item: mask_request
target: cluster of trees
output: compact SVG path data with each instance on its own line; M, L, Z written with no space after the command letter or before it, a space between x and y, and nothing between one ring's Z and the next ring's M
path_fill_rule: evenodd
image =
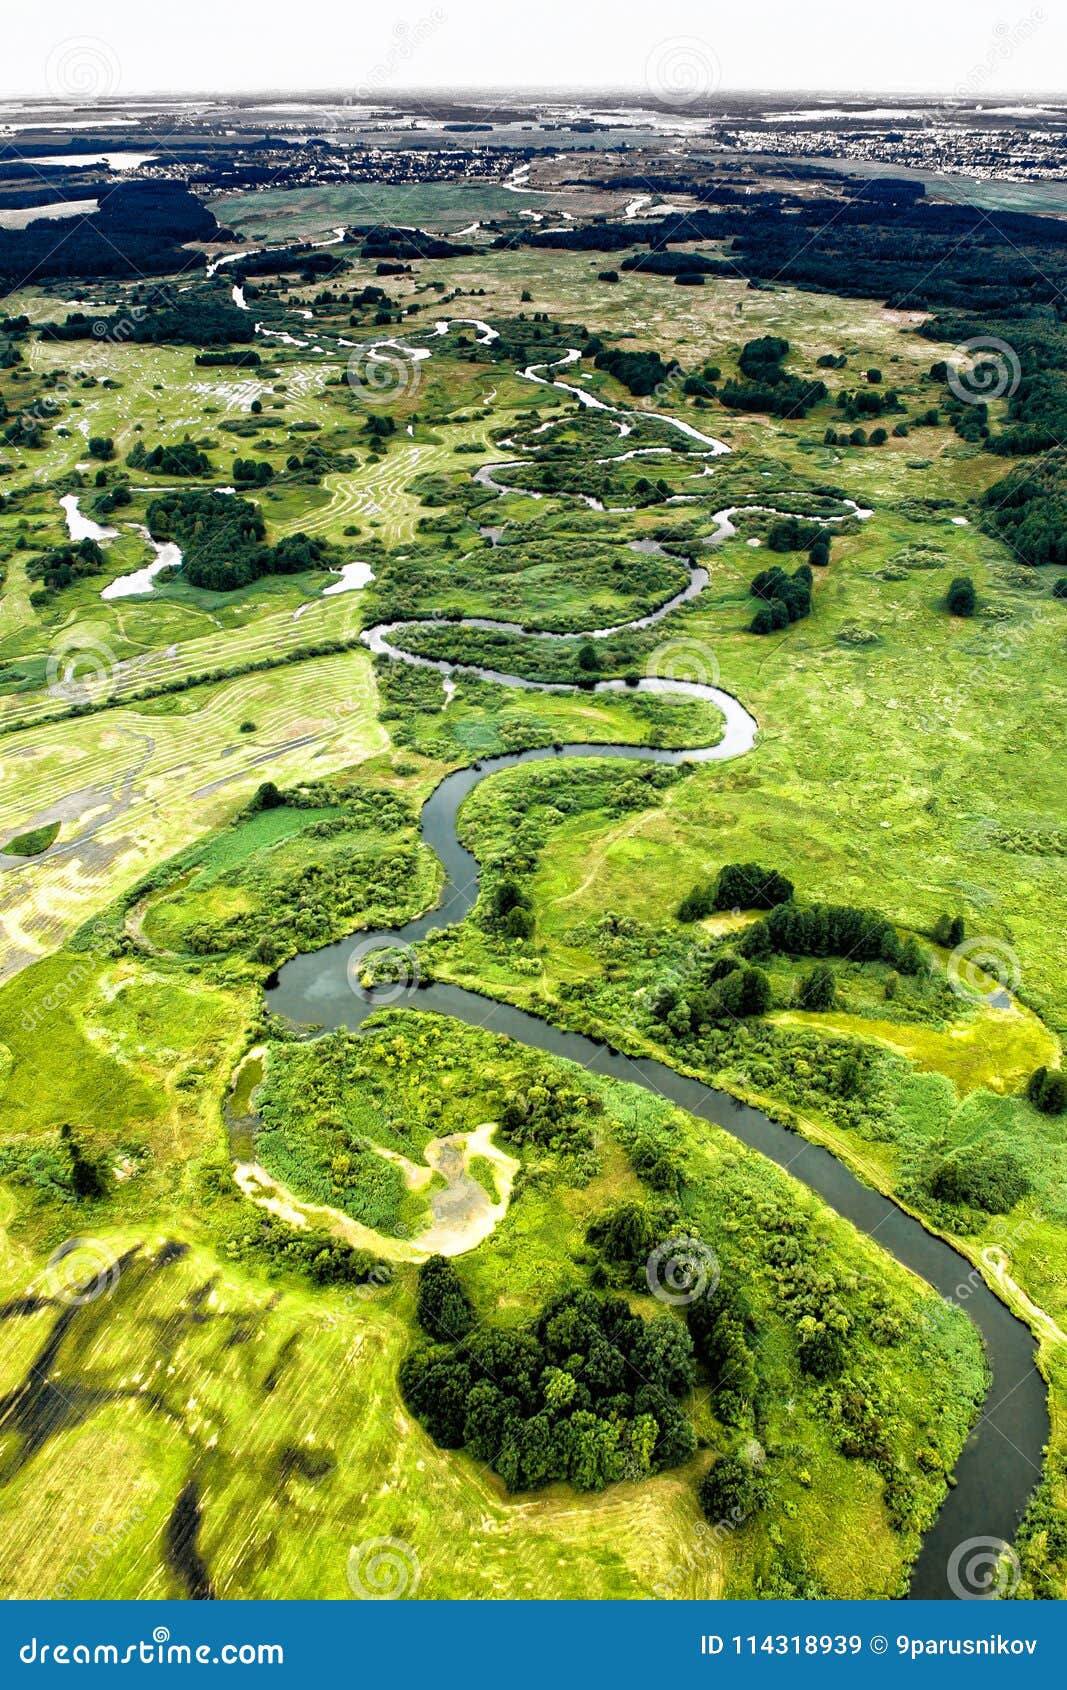
M745 1298L734 1281L722 1275L712 1294L697 1297L687 1305L685 1316L696 1359L710 1384L719 1418L733 1427L752 1422L759 1387L756 1326ZM662 1214L643 1200L618 1201L590 1222L585 1241L599 1253L594 1275L599 1283L621 1283L627 1290L646 1291L648 1260L668 1225ZM700 1240L689 1237L697 1273L706 1269L708 1252ZM686 1247L680 1241L678 1261L681 1269Z
M681 1464L696 1451L696 1435L680 1403L695 1384L696 1370L692 1341L685 1324L665 1312L646 1322L632 1313L625 1299L572 1289L550 1299L529 1325L516 1329L484 1325L470 1331L470 1307L452 1263L440 1261L420 1269L419 1306L431 1344L415 1349L402 1362L398 1380L406 1404L442 1448L463 1448L498 1473L510 1491L532 1490L563 1479L579 1490L596 1491L624 1477L635 1479ZM450 1320L458 1318L463 1331L441 1340Z
M984 319L980 324L967 312L938 313L918 331L930 338L962 343L979 334L992 335L1011 347L1017 361L1007 400L1008 423L992 436L988 408L983 402L963 406L949 402L956 428L966 438L980 439L987 450L1007 457L1047 452L1063 441L1067 422L1067 338L1061 320L1037 306L1005 315L1001 323ZM983 389L997 394L1003 385L1004 365L994 354L978 363L969 382L977 396ZM939 359L929 371L933 381L947 382L948 362Z
M237 308L228 297L211 287L179 294L163 292L108 318L79 311L70 312L62 324L46 324L41 329L41 339L63 341L105 338L119 343L185 345L203 348L251 341L255 330L248 313ZM254 354L243 354L241 362L254 360Z
M893 925L875 911L857 906L814 903L807 906L788 901L775 907L739 937L737 948L745 956L757 960L778 952L788 955L821 957L838 956L858 961L883 961L905 974L917 974L924 965L923 952L912 935L902 940Z
M97 516L104 518L130 505L132 501L132 493L128 482L122 481L106 487L92 499L92 509ZM97 480L99 485L100 478L98 474Z
M701 399L711 399L716 397L718 390L717 385L721 378L720 366L708 363L702 369L687 376L683 384L683 393Z
M750 586L750 593L762 601L750 624L750 632L760 635L769 634L809 615L812 607L812 570L809 564L802 564L790 575L778 565L757 573Z
M46 603L50 597L81 578L100 573L105 564L104 553L96 540L87 539L53 548L40 556L29 560L26 565L26 574L30 580L39 581L43 584L30 594L31 602L35 607Z
M185 477L202 477L211 474L210 458L191 441L187 440L173 446L158 445L149 451L141 441L137 441L125 460L130 468L144 470L164 476Z
M836 403L846 419L853 422L863 418L881 417L887 413L899 412L904 408L895 389L889 388L882 390L870 386L856 390L842 390L839 394Z
M796 1000L798 1007L806 1011L825 1012L833 1008L836 1000L836 982L832 968L826 963L816 965L802 977L798 987Z
M963 940L966 932L964 920L960 915L951 916L944 911L937 919L933 931L933 937L937 943L949 949L955 949Z
M186 578L192 585L214 591L233 591L265 575L292 573L329 567L331 553L327 543L299 532L269 547L264 543L265 527L258 505L241 497L205 491L183 491L164 495L150 502L146 513L149 530L155 540L176 542L182 549Z
M523 940L528 939L534 932L533 900L514 878L507 876L495 883L488 901L485 923L489 930L507 938Z
M471 256L476 249L467 244L452 242L419 229L401 229L390 227L353 225L349 232L352 239L362 239L361 257L406 262L430 259L441 259Z
M613 348L604 348L595 353L594 367L605 370L636 396L649 396L670 379L681 375L681 367L675 359L668 365L656 351L630 351Z
M827 428L824 435L824 444L841 447L853 446L858 447L873 446L877 447L885 445L888 439L887 430L883 427L877 427L868 434L864 428L857 426L849 431ZM909 432L908 424L901 422L894 427L893 434L898 437L906 437Z
M729 380L723 385L720 396L723 404L736 409L764 412L781 417L801 417L827 396L827 389L822 379L802 379L783 369L783 361L789 351L789 343L780 337L765 336L746 343L739 356L740 380Z
M559 1152L573 1152L588 1148L593 1142L593 1122L603 1113L603 1102L597 1094L584 1092L549 1068L535 1068L521 1086L508 1091L504 1099L501 1114L502 1131L518 1146L530 1145Z
M792 900L794 893L793 883L777 871L751 862L724 864L715 881L698 883L683 899L677 910L678 920L691 923L718 911L749 909L767 910Z
M829 547L829 538L819 523L794 515L789 515L775 520L768 529L766 544L769 550L780 553L797 551L815 547L821 540Z
M233 477L235 484L249 486L266 486L273 480L274 470L267 460L236 457L233 462Z
M1020 465L986 491L982 498L983 527L1009 545L1018 560L1028 565L1067 564L1067 449L1056 447L1036 464Z
M236 351L199 352L194 361L197 366L206 367L228 367L251 368L259 367L262 362L260 355L254 348L249 347Z
M961 1147L934 1168L928 1180L928 1191L936 1201L958 1208L974 1208L989 1214L1007 1214L1032 1188L1031 1182L1018 1158L1009 1150L986 1143L972 1143Z
M244 1201L236 1210L234 1224L224 1240L225 1251L231 1258L264 1264L269 1271L295 1274L319 1286L384 1285L392 1279L392 1268L371 1254L322 1229L293 1227Z
M654 1022L666 1027L676 1038L685 1039L695 1031L764 1015L772 1005L771 981L763 969L748 963L738 956L725 953L697 959L684 979L666 978L652 989L648 998L648 1011Z
M706 1518L713 1523L726 1522L732 1527L742 1524L763 1511L771 1501L772 1489L766 1469L739 1453L725 1455L715 1462L703 1479L699 1488L699 1500Z

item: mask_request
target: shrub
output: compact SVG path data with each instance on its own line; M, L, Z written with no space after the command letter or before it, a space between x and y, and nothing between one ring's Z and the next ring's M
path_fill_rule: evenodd
M951 615L965 618L973 616L977 608L977 596L973 581L968 577L957 577L951 583L946 596L946 605Z
M951 1205L977 1208L991 1214L1006 1214L1031 1190L1031 1183L1018 1159L1009 1151L989 1148L981 1143L963 1146L938 1167L929 1182L930 1193L938 1200Z
M1041 1066L1034 1071L1027 1085L1026 1094L1030 1102L1043 1113L1050 1115L1061 1115L1067 1110L1067 1077L1060 1071Z
M764 1510L770 1501L770 1485L765 1473L738 1455L728 1455L720 1458L706 1474L699 1487L699 1500L706 1518L713 1523L729 1521L740 1525Z

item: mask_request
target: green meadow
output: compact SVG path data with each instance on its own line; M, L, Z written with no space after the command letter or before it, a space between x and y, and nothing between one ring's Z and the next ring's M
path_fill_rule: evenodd
M570 743L713 748L723 722L713 698L639 692L625 683L664 674L724 688L757 718L757 743L743 757L673 768L583 756L512 768L478 785L460 812L460 835L481 865L483 895L466 921L421 943L419 969L680 1067L788 1122L955 1243L1038 1335L1054 1425L1044 1488L1019 1541L1024 1595L1063 1595L1067 1298L1064 1121L1028 1100L1029 1075L1063 1061L1066 815L1055 749L1063 728L1065 603L979 526L978 498L1005 467L939 420L874 447L826 444L837 392L876 365L912 421L936 402L920 312L718 279L697 290L632 272L605 286L596 254L480 250L387 279L386 322L354 297L379 278L357 257L330 287L270 276L249 285L254 318L307 344L257 338L254 371L196 366L194 348L25 339L0 388L9 418L57 396L39 446L3 450L0 511L0 1317L0 1488L5 1594L150 1597L191 1593L167 1532L179 1495L196 1497L199 1551L216 1595L347 1597L360 1544L386 1536L407 1545L418 1597L899 1596L985 1389L984 1359L972 1324L796 1182L732 1139L642 1091L421 1011L414 993L356 1036L287 1027L266 1011L263 986L291 956L431 909L442 875L418 828L419 809L446 772L503 752ZM663 1311L639 1272L596 1242L620 1214L712 1247L744 1315L756 1386L739 1410L703 1361L683 1404L693 1448L680 1464L582 1490L563 1480L518 1493L468 1450L439 1447L404 1400L397 1372L418 1343L419 1245L461 1187L471 1242L452 1256L478 1327L522 1334L552 1295L581 1288L619 1295L647 1322ZM748 942L758 911L679 918L680 902L735 862L788 874L801 905L861 905L918 947L919 969L831 955L832 1004L813 1010L801 1000L812 957L770 954L764 1011L738 1020L660 1015L655 1005ZM238 457L267 467L254 487L268 545L302 533L329 543L329 569L367 562L374 578L344 593L325 568L262 576L232 592L203 590L176 573L135 598L102 598L106 585L152 560L141 528L166 480L124 465L135 444L196 444L210 464L183 488L231 488ZM640 399L587 356L558 373L615 411L520 375L578 340L578 325L609 344L735 375L743 342L781 335L800 375L830 352L848 359L806 419L776 419L689 396L681 380ZM783 515L824 526L831 559L813 570L811 613L773 634L752 634L754 573L807 555L774 549ZM129 476L100 567L41 597L33 563L67 541L61 497L92 502ZM293 239L363 215L358 190L326 196L255 194L219 211L247 234ZM697 1487L726 1456L764 1472L772 1501L733 1530L709 1533ZM405 363L387 404L345 378L351 351L392 336L433 355ZM478 187L473 214L425 189L410 218L457 229L514 196ZM387 620L408 653L469 666L452 677L369 654L360 633ZM803 1363L813 1330L841 1340L843 1373L821 1377ZM56 1253L73 1238L102 1293L79 1301ZM36 325L77 307L59 287L16 297ZM959 917L978 968L966 973L937 934L942 917ZM945 593L958 575L974 579L978 614L949 616ZM996 1194L941 1177L989 1164L1005 1175ZM693 564L709 577L697 596L641 629L687 583ZM731 447L722 457L669 425L674 416ZM716 512L741 506L732 536L710 545ZM432 1158L454 1138L462 1172L441 1173ZM495 685L471 666L560 689ZM492 323L503 345L476 337L458 318ZM100 435L116 448L105 467L87 448ZM80 663L81 691L56 682Z

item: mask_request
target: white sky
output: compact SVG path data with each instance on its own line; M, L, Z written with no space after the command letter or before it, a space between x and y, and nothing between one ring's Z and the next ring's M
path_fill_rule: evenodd
M921 91L975 95L1055 91L1067 82L1067 5L1058 0L872 0L733 0L729 6L703 0L379 0L92 0L38 0L34 6L3 0L9 16L0 66L0 98L35 95L335 88L349 93L419 87L601 87L643 89L665 75L681 88Z

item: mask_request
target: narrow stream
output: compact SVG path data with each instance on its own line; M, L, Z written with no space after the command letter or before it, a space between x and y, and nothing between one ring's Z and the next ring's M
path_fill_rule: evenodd
M951 1488L914 1564L909 1594L915 1598L951 1598L947 1564L954 1549L973 1538L993 1538L1009 1544L1040 1475L1049 1427L1045 1385L1035 1365L1036 1344L1030 1332L988 1288L964 1257L890 1200L864 1184L829 1152L793 1133L766 1114L650 1058L636 1059L520 1010L448 983L435 983L418 992L418 1007L508 1036L532 1048L576 1062L593 1073L639 1085L728 1132L784 1168L972 1319L983 1338L992 1377L985 1403L958 1462ZM357 1029L376 1007L374 994L351 989L348 964L357 945L362 958L373 946L413 945L433 930L460 922L475 904L478 888L478 863L459 841L455 822L460 805L475 786L501 769L554 757L613 757L670 763L729 758L748 748L752 720L740 706L720 745L697 752L676 752L623 745L573 744L494 758L447 775L426 802L421 817L422 839L441 859L446 880L438 906L400 929L360 934L284 964L267 996L269 1009L295 1023Z

